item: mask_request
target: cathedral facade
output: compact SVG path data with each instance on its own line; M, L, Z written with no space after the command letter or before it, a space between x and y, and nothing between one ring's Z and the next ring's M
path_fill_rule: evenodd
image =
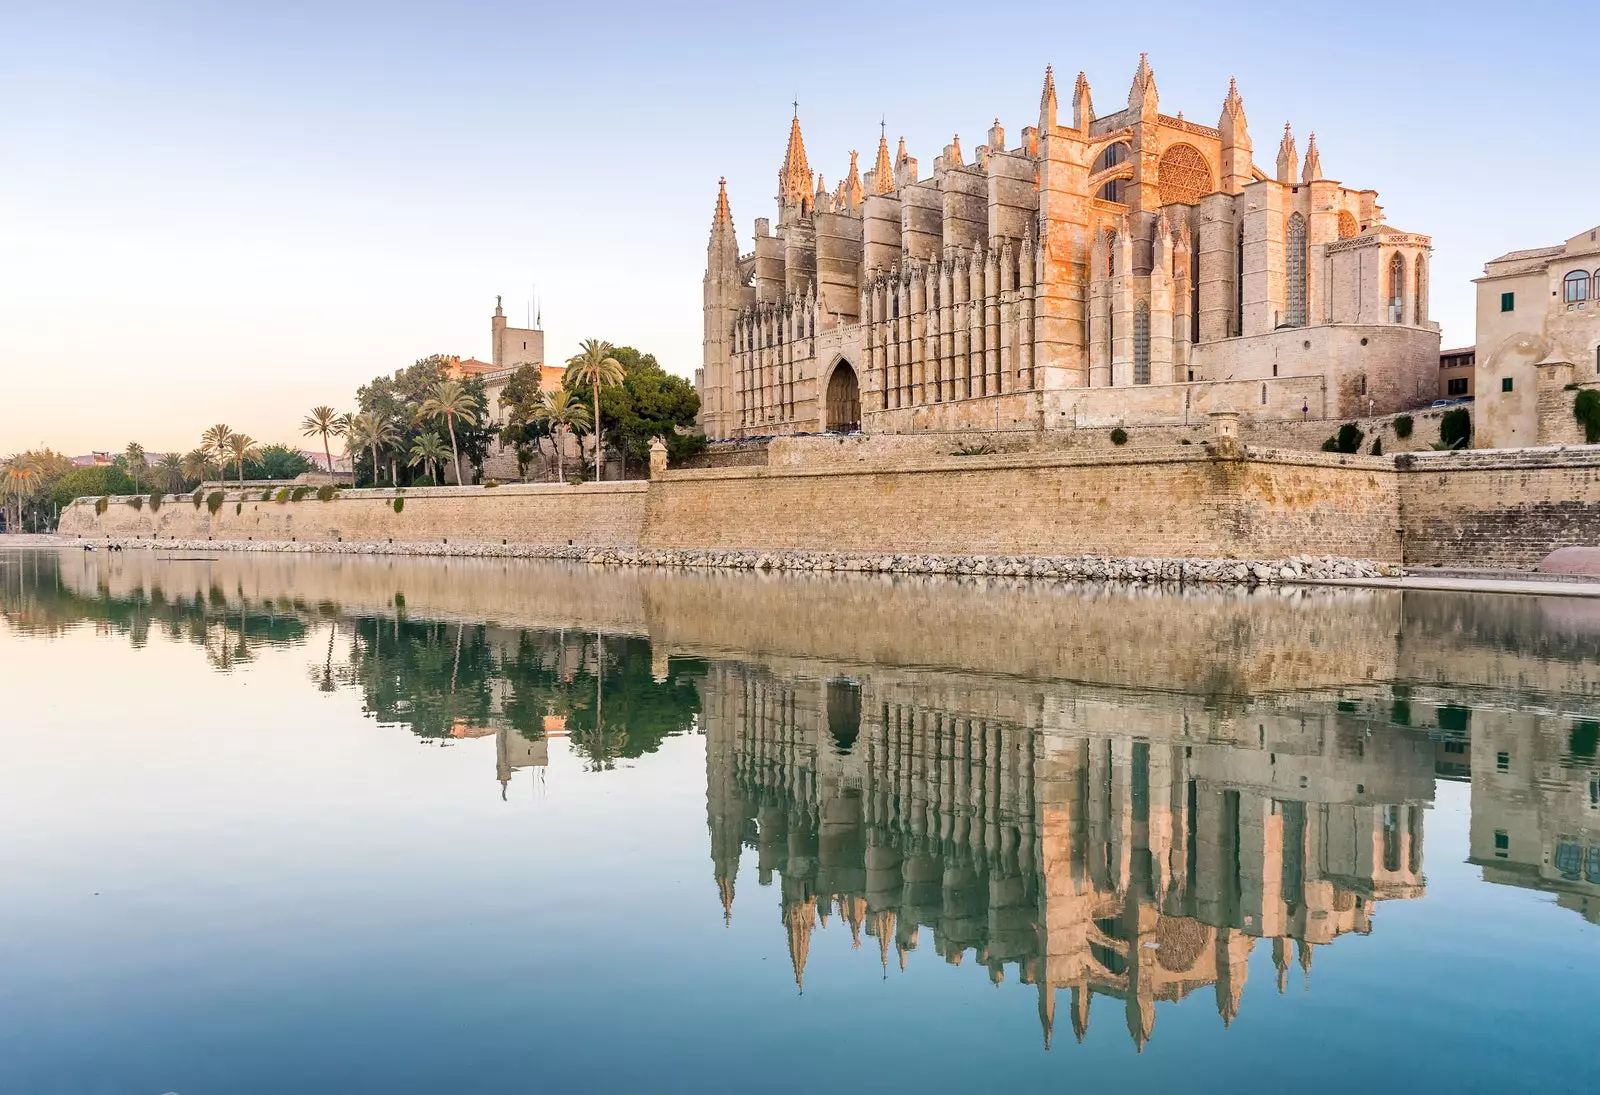
M1314 134L1302 161L1286 125L1271 176L1256 167L1242 100L1231 83L1215 128L1159 112L1155 74L1141 56L1124 108L1097 116L1083 73L1071 93L1070 117L1060 116L1053 74L1046 71L1038 118L1011 148L998 119L970 159L956 137L921 178L918 161L880 136L875 162L863 174L852 151L844 179L832 191L809 166L797 113L779 176L777 221L756 220L754 251L741 253L724 183L717 197L704 278L703 366L697 373L703 427L713 440L792 433L1183 424L1220 408L1268 419L1384 414L1428 405L1437 389L1439 330L1428 318L1429 238L1389 228L1375 194L1325 178Z

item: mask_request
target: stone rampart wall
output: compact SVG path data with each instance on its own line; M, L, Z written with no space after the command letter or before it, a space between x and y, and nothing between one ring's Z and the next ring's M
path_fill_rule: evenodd
M645 511L646 481L622 481L575 486L554 484L429 488L406 490L349 490L324 503L313 495L296 502L262 501L263 490L225 491L222 506L213 514L204 500L196 507L189 496L168 497L156 512L147 503L137 510L122 499L112 498L104 514L95 515L95 499L79 499L61 514L61 534L169 539L438 542L448 540L495 542L504 540L555 547L569 544L623 548L637 547ZM393 507L397 498L403 499L399 513Z
M712 548L732 545L757 550L1266 558L1291 557L1311 544L1320 553L1398 562L1397 496L1392 461L1277 451L1256 453L1251 460L1213 460L1203 445L1142 453L1027 453L875 463L864 461L832 469L778 468L673 472L652 485L643 548Z
M1567 448L1418 453L1401 458L1401 510L1404 520L1406 562L1411 564L1486 567L1532 567L1557 546L1600 545L1600 445Z

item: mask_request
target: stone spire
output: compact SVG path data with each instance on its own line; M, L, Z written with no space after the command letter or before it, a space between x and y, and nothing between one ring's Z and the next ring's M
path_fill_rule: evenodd
M1158 97L1154 75L1149 65L1147 53L1141 53L1140 60L1129 91L1128 102L1129 109L1143 114L1156 114L1158 103Z
M1292 133L1290 123L1286 122L1277 158L1276 179L1281 183L1293 183L1298 172L1299 161L1295 143Z
M1237 89L1236 78L1230 77L1230 87L1224 102L1218 128L1225 129L1231 124L1241 127L1245 124L1245 114L1242 101Z
M1302 182L1309 183L1324 178L1314 131L1309 137L1303 171Z
M1235 80L1230 77L1230 86L1223 104L1218 126L1222 139L1222 177L1219 188L1225 193L1238 194L1254 180L1253 150L1243 105Z
M1040 113L1039 128L1041 135L1048 135L1051 130L1057 123L1057 98L1052 67L1047 65L1040 103Z
M713 221L713 228L724 225L732 225L732 218L726 188L726 180L723 176L719 181L719 191Z
M1090 87L1084 72L1079 71L1074 90L1074 107L1073 124L1080 132L1087 133L1094 116Z
M1083 1042L1089 1023L1092 992L1086 982L1073 987L1071 991L1072 1025L1075 1037L1080 1044Z
M812 175L808 165L797 110L792 120L784 161L779 173L779 201L786 205L801 205L811 196Z
M1055 1005L1055 990L1046 977L1041 976L1038 980L1038 1011L1042 1031L1044 1048L1047 1052L1050 1048L1053 1032Z
M842 196L848 200L848 208L853 209L859 208L863 198L863 187L858 168L858 153L853 149L850 153L850 166L848 175L842 186Z
M873 194L890 194L895 189L893 167L891 163L885 132L881 132L876 161L873 171Z
M793 902L785 912L785 916L791 961L798 990L803 993L803 975L808 955L811 935L816 922L817 903L814 897L804 902Z

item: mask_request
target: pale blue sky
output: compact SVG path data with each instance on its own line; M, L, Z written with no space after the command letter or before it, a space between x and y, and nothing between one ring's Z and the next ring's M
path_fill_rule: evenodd
M552 359L590 335L649 349L684 376L699 363L703 253L719 175L725 175L745 249L753 217L770 214L792 100L798 96L810 162L833 185L855 147L870 162L880 114L926 165L955 132L970 152L997 115L1013 140L1035 118L1042 68L1087 73L1101 112L1122 104L1140 51L1149 51L1164 110L1212 124L1232 74L1238 77L1259 162L1270 169L1284 120L1303 141L1315 129L1328 176L1379 191L1391 224L1434 237L1433 308L1449 345L1473 341L1471 277L1497 252L1557 242L1600 221L1590 3L1143 5L1137 26L1117 6L1038 4L1020 20L984 22L1000 5L923 3L924 19L907 21L903 5L601 4L49 4L12 1L0 8L0 367L0 453L44 442L75 453L140 440L151 450L192 447L203 427L222 419L262 440L290 440L306 407L325 402L349 408L358 383L435 351L488 357L487 319L500 292L515 323L537 284Z

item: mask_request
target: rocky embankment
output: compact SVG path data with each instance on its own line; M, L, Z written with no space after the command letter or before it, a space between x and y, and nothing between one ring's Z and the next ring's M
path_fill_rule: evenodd
M678 549L632 550L460 542L316 542L98 539L54 538L53 544L97 550L219 551L292 552L315 554L483 557L563 560L598 565L676 568L715 568L743 570L1029 577L1072 581L1165 582L1264 585L1325 580L1400 577L1400 566L1357 559L1303 555L1273 560L1142 558L904 554L857 554L821 552Z

